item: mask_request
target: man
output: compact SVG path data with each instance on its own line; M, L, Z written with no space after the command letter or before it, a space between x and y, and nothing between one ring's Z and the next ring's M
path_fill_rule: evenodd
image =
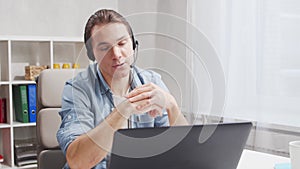
M98 11L89 18L85 28L85 42L89 59L97 61L88 67L86 71L80 73L73 79L67 82L64 89L62 100L62 109L60 113L62 119L62 123L57 134L57 138L62 150L66 154L67 163L65 167L74 169L81 168L88 168L105 169L107 164L107 156L111 149L114 132L126 126L137 127L156 127L172 125L183 125L187 123L178 106L173 96L169 94L165 85L158 74L152 71L145 71L134 66L135 60L134 54L136 51L138 43L134 38L131 27L124 17L112 10L103 9ZM145 122L133 120L147 115L151 120ZM116 104L116 98L123 98L120 102Z

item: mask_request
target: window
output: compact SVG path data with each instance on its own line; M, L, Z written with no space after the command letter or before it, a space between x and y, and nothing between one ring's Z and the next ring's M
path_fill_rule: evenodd
M189 18L193 24L207 35L219 54L219 58L223 66L226 79L226 98L224 116L267 123L300 127L300 29L300 1L294 0L263 0L243 1L233 0L229 1L215 0L211 2L203 0L193 0L188 5ZM208 105L206 100L212 100L211 94L213 90L205 93L197 93L193 100L195 105L202 101ZM196 57L190 64L192 65L194 74L201 72ZM200 109L194 109L191 111L205 112L209 111L209 107L200 107ZM202 83L203 79L200 74L197 81Z

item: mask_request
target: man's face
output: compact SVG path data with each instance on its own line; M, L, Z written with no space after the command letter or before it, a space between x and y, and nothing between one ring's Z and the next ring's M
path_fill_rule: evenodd
M99 25L95 25L92 30L92 43L93 51L96 60L100 67L101 72L106 80L110 80L128 77L130 70L130 66L133 61L133 50L132 41L130 36L125 25L121 23L109 23L111 24Z

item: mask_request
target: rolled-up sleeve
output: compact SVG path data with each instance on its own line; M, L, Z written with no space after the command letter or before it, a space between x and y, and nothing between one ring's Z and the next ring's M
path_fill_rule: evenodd
M59 113L61 117L62 122L60 127L57 133L57 139L62 151L66 154L67 149L70 143L76 139L79 136L94 128L94 115L89 108L90 106L90 102L87 96L84 91L80 88L74 86L71 82L67 82L64 88L62 100L62 108Z

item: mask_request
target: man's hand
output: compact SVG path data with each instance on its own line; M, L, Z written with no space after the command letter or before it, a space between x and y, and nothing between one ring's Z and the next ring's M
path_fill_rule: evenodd
M136 88L128 94L127 93L126 98L128 98L128 101L136 105L136 110L144 112L149 112L149 115L153 117L160 116L162 115L162 110L171 106L172 105L171 101L175 100L174 99L170 94L166 92L156 85L152 83L150 83L138 87ZM144 103L142 104L139 103Z

